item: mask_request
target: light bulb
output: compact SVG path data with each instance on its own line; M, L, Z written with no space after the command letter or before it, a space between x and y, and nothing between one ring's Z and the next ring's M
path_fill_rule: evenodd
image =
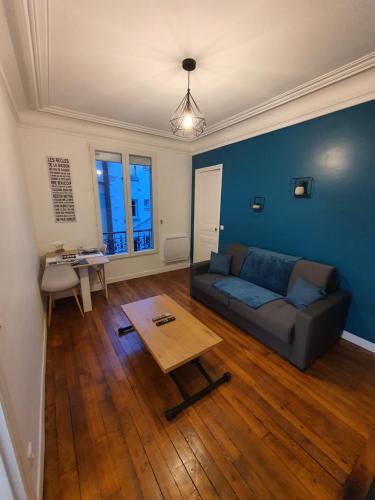
M191 129L193 125L193 119L191 114L190 113L186 113L184 117L182 126L183 126L184 129Z

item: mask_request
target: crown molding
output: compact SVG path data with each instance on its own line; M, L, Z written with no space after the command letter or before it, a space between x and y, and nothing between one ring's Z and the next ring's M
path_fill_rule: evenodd
M238 130L233 134L228 134L229 137L220 137L215 134L203 138L201 140L213 138L202 145L201 142L194 142L191 146L191 154L196 155L248 139L300 123L348 108L371 100L375 100L375 91L373 90L352 98L337 101L327 106L319 106L315 109L307 112L303 111L296 113L290 113L285 109L285 115L280 119L279 117L275 120L271 120L271 123L261 124L255 123L251 120L249 121L253 126L250 131L246 126L247 122L237 123L238 127L245 123L243 130Z
M11 87L9 83L2 65L0 64L0 81L4 88L9 100L11 110L17 122L19 121L19 117L15 98Z
M199 137L203 137L243 121L260 114L317 91L323 88L336 83L342 80L349 78L362 72L375 67L375 51L364 56L332 71L320 76L266 101L249 109L234 115L211 126L206 128L205 132Z
M192 139L180 138L167 131L95 115L72 110L52 105L50 99L50 0L20 0L16 2L18 7L16 13L22 38L23 58L27 67L34 109L45 112L76 119L158 136L185 142L194 142L206 136L227 128L295 100L365 71L375 67L375 51L360 58L265 101L244 111L231 116L206 128L203 134L197 138Z
M183 154L190 153L190 144L172 139L151 134L147 135L141 132L136 132L122 128L110 126L103 124L91 122L50 113L33 110L24 110L19 112L19 129L38 129L45 132L54 132L87 140L111 143L118 146L120 144L136 145L145 148L154 148L158 150L172 151Z
M154 135L155 136L176 140L183 142L191 142L191 139L177 137L170 132L145 126L104 117L86 113L80 112L57 106L50 105L39 109L40 111L52 114L80 120L114 127L141 133Z
M375 67L375 51L352 62L277 96L247 110L232 116L207 128L202 135L197 138L191 139L178 137L169 132L162 130L95 115L89 114L51 105L46 106L38 109L41 111L76 119L126 129L132 131L144 133L167 138L188 143L193 143L207 136L224 129L281 106L305 96L313 93ZM333 106L332 110L337 109Z

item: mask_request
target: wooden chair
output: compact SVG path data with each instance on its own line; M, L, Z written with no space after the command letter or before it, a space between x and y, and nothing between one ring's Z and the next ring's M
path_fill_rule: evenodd
M76 288L75 288L79 283L79 279L72 267L68 264L63 264L59 265L51 265L45 268L42 280L41 289L48 292L48 327L50 327L52 314L53 297L53 293L66 290L71 289L77 305L82 317L84 317L84 313L77 295Z

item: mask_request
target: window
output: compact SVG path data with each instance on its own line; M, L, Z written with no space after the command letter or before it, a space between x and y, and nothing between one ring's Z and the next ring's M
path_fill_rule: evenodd
M154 249L154 234L152 196L152 158L147 156L129 155L126 159L124 154L95 150L96 175L98 188L101 229L103 243L107 245L107 254L111 255L146 251Z
M133 199L132 202L132 216L134 217L138 217L138 201L137 199Z

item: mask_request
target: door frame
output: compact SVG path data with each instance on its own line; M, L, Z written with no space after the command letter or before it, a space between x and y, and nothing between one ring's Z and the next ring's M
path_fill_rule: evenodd
M220 238L221 206L222 182L223 164L217 164L212 166L197 168L194 171L194 219L193 224L194 222L193 243L193 263L197 262L196 261L196 246L195 244L196 240L197 222L196 199L197 189L196 191L197 174L216 170L220 172L220 191L218 213L219 226L218 229L218 235Z

